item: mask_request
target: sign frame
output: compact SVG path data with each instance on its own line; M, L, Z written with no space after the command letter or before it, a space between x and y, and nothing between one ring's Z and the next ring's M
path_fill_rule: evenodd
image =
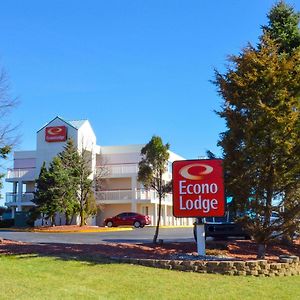
M173 216L177 218L195 218L218 217L222 217L225 215L226 211L226 207L225 190L224 181L223 160L221 159L191 159L187 160L178 160L173 162L172 165L172 202L173 206L172 208L173 212ZM178 197L174 197L175 191L174 187L175 187L176 182L178 185L179 179L178 182L174 181L175 175L174 169L178 163L186 163L182 168L181 166L180 170L185 166L187 166L193 164L202 164L209 163L206 165L210 166L210 162L212 162L216 164L221 164L221 171L219 175L218 173L219 178L218 182L219 182L222 189L222 191L217 195L222 198L218 201L219 204L221 200L221 212L219 213L202 213L196 214L192 213L189 217L189 215L182 215L176 214L175 209L176 208L178 208L179 197L179 195L175 195L178 196ZM206 175L206 178L209 178L209 175ZM179 176L181 175L175 174ZM193 194L191 195L195 195L197 194ZM191 211L194 212L194 210Z
M65 126L50 126L45 128L45 141L50 143L57 142L65 142L67 139L67 127ZM51 132L49 132L55 130L57 131Z

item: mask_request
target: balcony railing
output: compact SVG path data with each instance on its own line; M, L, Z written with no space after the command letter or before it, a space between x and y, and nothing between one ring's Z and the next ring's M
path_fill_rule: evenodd
M18 193L13 193L10 192L6 193L6 203L19 202L20 202L18 198ZM33 200L34 198L34 194L29 192L25 193L22 193L21 198L21 202L29 202Z
M137 174L138 172L138 164L117 164L115 165L109 165L101 166L97 167L98 170L106 176L129 175L127 174Z
M131 202L131 201L133 197L132 190L114 190L112 191L102 191L96 192L96 199L101 202L102 201L112 200L117 201L127 201Z
M35 168L30 168L26 169L8 169L8 171L6 179L13 179L34 180L35 176Z
M126 201L130 202L134 199L139 200L157 200L158 196L156 192L152 190L137 189L134 194L131 190L122 190L104 191L100 191L96 192L96 197L97 201L101 202L102 201ZM171 194L167 194L163 200L163 201L167 202L171 202L172 200L172 196Z

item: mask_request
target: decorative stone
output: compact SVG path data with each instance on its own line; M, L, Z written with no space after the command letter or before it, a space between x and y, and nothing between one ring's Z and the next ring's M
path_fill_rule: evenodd
M233 266L237 268L236 269L240 271L244 271L246 266L246 263L245 262L237 261L239 262L234 262Z

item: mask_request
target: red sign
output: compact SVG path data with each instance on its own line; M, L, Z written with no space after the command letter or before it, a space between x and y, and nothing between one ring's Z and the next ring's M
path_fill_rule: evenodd
M195 160L173 161L173 215L176 217L204 217L223 216L225 212L225 204L223 176L222 160L218 159L206 160Z
M45 132L45 140L48 142L61 142L66 141L67 137L67 128L64 126L57 126L53 127L46 127Z

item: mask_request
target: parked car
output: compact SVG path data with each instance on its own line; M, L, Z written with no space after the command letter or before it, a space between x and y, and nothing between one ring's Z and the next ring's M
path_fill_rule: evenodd
M203 222L205 227L205 237L221 238L234 237L243 237L246 239L250 239L249 235L244 229L241 225L240 223L235 221L233 216L228 212L226 212L225 216L221 217L212 217L204 218ZM194 226L194 236L196 240L196 226Z
M132 212L125 212L117 215L113 217L105 219L104 224L105 226L109 227L113 227L125 225L131 225L135 227L135 228L144 227L145 225L149 225L151 224L151 220L149 216L146 216L138 213Z

